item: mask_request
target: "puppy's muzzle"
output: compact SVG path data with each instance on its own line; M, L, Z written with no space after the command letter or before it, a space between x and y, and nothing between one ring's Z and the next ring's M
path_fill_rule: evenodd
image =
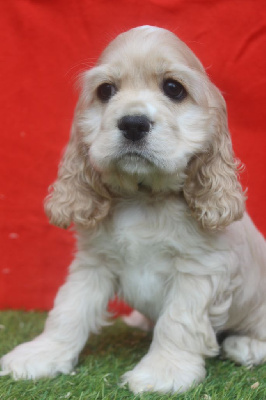
M123 117L118 121L118 127L121 131L124 137L129 140L134 142L143 139L149 132L151 128L152 124L152 122L144 115L127 115Z

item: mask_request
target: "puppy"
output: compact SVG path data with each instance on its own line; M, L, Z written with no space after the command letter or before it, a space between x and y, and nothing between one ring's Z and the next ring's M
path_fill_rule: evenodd
M154 323L153 341L146 356L130 371L123 376L123 381L135 393L146 391L171 392L183 392L205 378L204 358L216 356L220 351L215 335L222 331L236 332L223 341L223 351L228 358L245 365L261 364L266 358L266 261L265 241L244 210L245 197L238 181L238 164L234 157L227 125L226 105L220 92L210 81L201 63L185 44L167 30L145 26L133 29L120 35L105 49L96 66L82 75L82 88L75 114L70 140L59 168L58 177L46 201L46 211L52 224L65 228L74 223L77 234L77 251L66 282L59 290L54 306L47 319L43 333L31 342L20 345L1 359L2 374L11 374L16 379L34 379L63 373L68 374L74 367L90 333L98 332L106 322L108 301L116 294Z

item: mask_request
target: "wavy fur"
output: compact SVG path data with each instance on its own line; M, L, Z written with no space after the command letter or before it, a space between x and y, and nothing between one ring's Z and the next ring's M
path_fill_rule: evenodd
M205 151L193 157L190 161L187 170L187 177L183 189L185 198L193 214L202 225L204 229L223 229L234 221L241 219L245 210L245 197L238 179L239 163L235 158L233 153L231 140L227 125L227 117L225 109L215 110L217 123L214 137Z
M59 167L58 178L54 184L50 188L50 193L45 201L45 211L51 223L62 228L67 228L72 222L80 226L89 227L93 227L100 221L107 216L110 206L110 196L107 190L101 182L99 175L91 166L87 157L88 149L78 139L75 125L74 124L71 138Z

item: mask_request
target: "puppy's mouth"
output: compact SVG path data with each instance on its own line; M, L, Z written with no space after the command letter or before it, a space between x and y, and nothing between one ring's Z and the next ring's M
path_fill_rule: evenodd
M155 169L157 165L157 161L155 157L151 156L147 151L141 150L124 150L120 151L115 159L115 163L119 169L123 170L129 173L139 173L148 172Z
M127 160L135 162L144 161L145 163L145 161L151 164L153 164L151 157L147 154L143 152L135 151L124 151L119 154L117 158L118 161L123 160Z

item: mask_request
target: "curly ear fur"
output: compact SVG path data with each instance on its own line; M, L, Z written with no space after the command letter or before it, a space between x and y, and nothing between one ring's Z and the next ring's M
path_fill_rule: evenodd
M187 169L187 177L183 189L185 198L195 218L197 218L204 228L213 230L218 229L222 229L234 221L242 218L245 207L245 197L238 179L238 169L239 163L234 157L230 135L228 131L226 107L222 97L219 93L219 108L215 107L216 121L216 131L208 148L205 152L196 155L190 162Z
M89 150L78 139L74 124L71 138L61 162L59 166L58 178L50 188L50 192L45 201L45 211L51 223L63 228L67 228L72 222L80 226L88 227L93 226L107 215L110 207L110 197L108 191L103 187L96 171L89 164L87 155Z

